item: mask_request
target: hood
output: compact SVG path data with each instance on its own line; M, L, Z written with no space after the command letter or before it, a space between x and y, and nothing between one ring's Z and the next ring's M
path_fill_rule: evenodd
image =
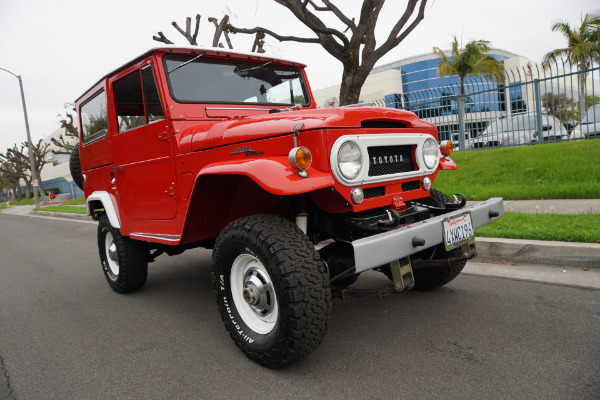
M378 121L398 124L398 128L404 127L411 128L436 128L432 124L422 121L413 113L400 110L377 107L344 107L291 111L240 118L210 123L204 122L194 127L187 127L185 142L191 143L191 151L205 150L212 147L237 143L292 133L294 126L301 121L303 125L300 131L304 131L328 128L359 128L364 127L364 123L370 121Z

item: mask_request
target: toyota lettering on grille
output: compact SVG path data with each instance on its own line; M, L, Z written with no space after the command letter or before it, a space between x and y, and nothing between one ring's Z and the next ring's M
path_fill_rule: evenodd
M401 155L384 155L386 156L371 157L371 165L379 165L386 164L399 163L404 161L403 156Z

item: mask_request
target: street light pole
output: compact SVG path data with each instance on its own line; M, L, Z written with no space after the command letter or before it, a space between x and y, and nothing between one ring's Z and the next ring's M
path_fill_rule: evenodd
M20 89L25 122L27 137L27 141L29 152L31 171L32 182L37 183L38 179L36 172L36 168L35 159L33 151L33 145L31 139L29 126L26 105L23 87L21 76L13 73L3 68L0 68L2 70L9 73L17 78L19 82ZM35 203L35 208L39 208L40 204L38 192L38 185L33 184L33 187Z

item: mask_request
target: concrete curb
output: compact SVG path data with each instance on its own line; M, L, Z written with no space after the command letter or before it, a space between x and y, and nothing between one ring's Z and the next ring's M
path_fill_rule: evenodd
M497 238L477 237L476 241L478 254L477 261L496 262L506 262L524 264L539 264L588 268L600 268L600 244L586 243L509 239Z
M92 217L84 214L62 213L58 212L38 211L30 211L29 214L31 215L35 215L47 217L61 218L72 219L78 220L93 221Z
M600 269L600 244L531 240L476 237L478 256L475 261L500 263L529 264L541 264L562 267L574 267ZM58 213L43 211L30 211L29 214L46 217L61 218L88 221L94 221L90 216L79 214Z

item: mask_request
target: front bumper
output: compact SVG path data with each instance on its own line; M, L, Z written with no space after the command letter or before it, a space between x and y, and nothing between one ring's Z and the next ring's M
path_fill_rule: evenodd
M356 273L384 265L396 260L409 256L420 251L437 245L443 242L442 219L461 214L467 211L471 212L472 222L475 229L494 221L501 217L504 211L502 198L498 197L486 201L409 225L393 230L353 241L354 254ZM412 244L418 242L415 238L425 240L424 244L420 243L416 246Z

